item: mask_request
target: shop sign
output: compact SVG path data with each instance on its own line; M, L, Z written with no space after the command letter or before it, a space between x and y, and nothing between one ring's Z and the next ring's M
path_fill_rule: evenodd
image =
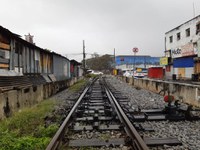
M182 55L182 51L179 47L178 49L171 50L172 58L175 58L183 56Z
M194 55L194 50L193 43L188 43L190 44L187 44L181 47L181 52L182 50L181 54L182 52L182 56L189 56Z
M167 57L164 57L160 58L160 65L164 66L167 65L168 65L168 58Z

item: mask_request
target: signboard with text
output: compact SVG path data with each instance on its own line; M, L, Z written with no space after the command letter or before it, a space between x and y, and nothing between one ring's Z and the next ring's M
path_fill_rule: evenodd
M181 47L181 50L182 56L189 56L194 55L194 50L193 43L188 43L190 44L187 44Z
M172 58L182 57L182 52L180 48L172 50L171 51Z
M167 57L164 57L160 58L160 65L164 66L167 65L168 65L168 58Z
M171 50L172 58L176 58L180 57L191 56L197 54L197 51L194 47L193 43L188 43L190 44L187 44L183 46L182 46L179 48Z

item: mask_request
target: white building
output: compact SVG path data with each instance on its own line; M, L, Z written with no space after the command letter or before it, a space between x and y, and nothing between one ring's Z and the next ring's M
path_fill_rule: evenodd
M171 30L165 33L165 56L168 57L168 64L166 67L166 76L167 78L171 78L175 76L178 78L183 79L191 79L194 75L192 74L196 74L200 73L196 70L195 69L196 64L197 65L198 61L196 61L200 55L198 55L200 48L200 15L190 20Z

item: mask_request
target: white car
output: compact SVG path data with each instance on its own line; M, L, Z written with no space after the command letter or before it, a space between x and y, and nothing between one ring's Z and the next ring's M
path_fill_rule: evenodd
M98 75L102 75L103 73L99 71L92 71L91 74Z
M147 69L143 69L140 71L136 71L138 70L134 71L134 74L133 74L135 78L142 78L146 77L148 73L147 74Z

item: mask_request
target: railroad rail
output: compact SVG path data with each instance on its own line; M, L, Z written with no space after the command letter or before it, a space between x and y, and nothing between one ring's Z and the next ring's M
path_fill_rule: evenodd
M165 145L174 146L182 145L178 138L169 136L159 137L157 137L145 134L145 131L156 131L152 127L147 124L146 125L141 122L144 122L169 120L173 121L196 120L200 119L197 112L200 110L195 110L189 107L185 110L177 101L169 102L167 106L163 109L133 109L129 99L114 88L110 84L106 82L105 78L96 78L86 87L74 105L61 126L51 141L46 149L48 150L61 149L68 149L70 146L70 149L76 149L79 147L98 147L96 148L119 147L124 146L127 148L137 150L147 150L151 147L157 147ZM140 134L137 132L140 131ZM139 135L143 135L142 137Z
M59 145L63 137L65 132L66 132L66 129L70 122L70 119L72 115L83 98L87 92L88 90L96 80L96 78L94 81L85 88L83 92L78 99L64 121L58 130L49 144L46 149L47 150L52 150L56 149Z
M147 150L149 149L145 142L140 136L127 116L116 99L114 95L102 79L95 79L91 84L87 86L74 105L64 121L47 147L46 150L53 150L61 148L68 146L73 147L79 147L86 146L91 147L96 146L94 147L109 146L115 146L128 145L131 149L138 150ZM93 131L105 132L106 131L113 131L121 136L113 138L107 137L107 139L102 139L102 137L98 138L92 136L88 136L89 133L93 133ZM83 138L75 139L69 137L68 130L73 131L72 137L78 132L82 132L86 131L88 139Z
M133 125L130 121L129 119L124 112L116 99L109 88L108 88L106 84L105 86L106 88L106 92L110 101L113 105L114 106L120 120L125 125L125 129L127 133L131 138L132 142L132 146L134 149L141 150L148 150L148 148L146 144L139 134L138 133Z

